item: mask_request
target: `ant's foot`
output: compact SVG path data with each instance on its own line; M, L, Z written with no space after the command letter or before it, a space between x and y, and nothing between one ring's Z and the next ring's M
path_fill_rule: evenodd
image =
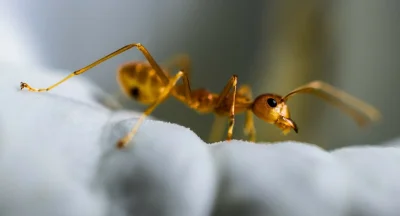
M21 90L25 88L28 88L30 86L28 84L24 82L20 82L20 88Z

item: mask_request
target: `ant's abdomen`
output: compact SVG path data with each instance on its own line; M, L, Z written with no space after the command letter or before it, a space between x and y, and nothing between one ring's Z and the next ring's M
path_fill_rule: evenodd
M162 81L157 74L150 64L143 62L129 62L120 66L117 72L117 80L123 93L129 97L141 103L145 104L149 104L155 102L160 95L162 91L165 86Z

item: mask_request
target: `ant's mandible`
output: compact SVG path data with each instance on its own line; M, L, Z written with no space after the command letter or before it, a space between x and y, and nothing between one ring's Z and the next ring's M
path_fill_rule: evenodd
M356 98L328 84L321 81L314 81L299 87L282 97L276 94L263 94L253 99L250 87L246 85L237 87L237 76L233 75L220 93L218 94L210 92L203 88L194 90L191 90L189 77L190 67L190 62L188 56L177 56L168 64L181 66L181 70L173 76L169 74L166 68L161 68L144 46L139 43L133 43L125 46L80 69L75 71L56 83L46 88L34 88L22 81L20 85L21 89L27 88L29 91L38 92L42 92L49 91L74 76L79 75L107 60L135 47L145 56L148 62L129 62L121 66L118 70L117 77L121 90L129 97L149 106L144 112L129 133L119 140L117 144L117 148L125 148L129 142L135 135L139 127L146 117L151 114L154 109L171 95L191 108L200 113L214 113L219 116L229 116L229 125L227 133L227 141L232 139L234 123L236 114L246 113L244 130L250 141L255 141L256 135L253 118L253 114L268 123L276 125L285 135L293 129L297 134L298 128L295 123L290 117L289 109L286 103L290 97L298 93L309 93L318 96L335 105L354 119L361 126L380 118L380 113L375 108ZM183 83L178 85L179 79L182 79Z

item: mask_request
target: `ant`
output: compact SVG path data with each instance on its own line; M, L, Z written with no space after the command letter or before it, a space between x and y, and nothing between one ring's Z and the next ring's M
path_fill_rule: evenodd
M313 81L295 89L284 96L268 93L259 95L253 100L251 90L247 84L237 87L238 77L233 75L219 94L211 92L203 88L191 90L189 77L190 67L189 59L184 56L174 58L171 64L181 65L182 69L172 77L167 70L160 67L146 48L139 43L133 43L125 46L70 74L61 80L46 88L34 88L24 82L20 83L21 90L25 88L33 92L44 92L49 91L67 80L83 73L107 60L135 47L143 54L148 62L129 62L121 65L117 71L117 80L122 91L129 97L143 104L149 105L129 133L128 133L116 143L118 148L125 148L136 133L143 120L152 113L154 109L171 95L199 113L213 113L218 116L229 116L229 124L226 141L232 139L236 114L245 113L245 123L244 130L249 140L255 142L256 134L254 125L253 114L264 121L279 127L285 135L293 129L297 134L298 128L295 122L291 119L288 107L286 103L291 96L300 93L309 93L318 96L335 105L354 119L361 126L380 118L380 112L373 107L339 89L321 81ZM182 78L183 84L176 84Z

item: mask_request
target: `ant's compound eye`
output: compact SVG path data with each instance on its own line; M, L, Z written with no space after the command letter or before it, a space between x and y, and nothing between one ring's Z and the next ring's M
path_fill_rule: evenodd
M267 104L271 107L273 107L273 108L277 106L277 104L276 100L272 98L268 98L267 100Z
M134 98L138 98L139 96L139 88L135 87L133 87L130 91L130 95Z

